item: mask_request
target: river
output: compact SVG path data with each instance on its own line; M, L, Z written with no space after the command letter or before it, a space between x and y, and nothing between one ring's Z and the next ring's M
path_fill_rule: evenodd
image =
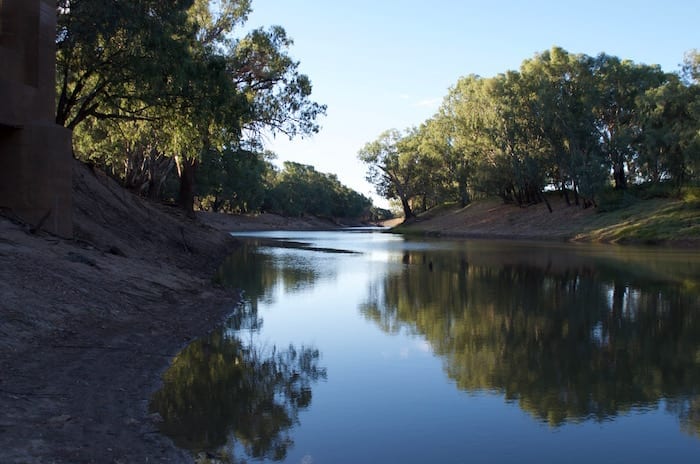
M192 450L201 462L378 463L550 463L700 463L700 251L579 244L545 244L536 242L421 240L356 228L338 232L269 232L244 234L244 247L226 260L216 278L221 284L244 290L244 300L221 330L188 346L176 357L150 407L164 418L161 428L177 445Z

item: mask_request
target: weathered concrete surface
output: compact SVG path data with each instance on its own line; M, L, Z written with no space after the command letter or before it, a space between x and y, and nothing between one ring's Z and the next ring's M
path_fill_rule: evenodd
M55 47L56 9L53 0L0 0L0 208L10 211L24 221L60 236L71 237L73 232L72 220L71 175L71 131L55 124Z

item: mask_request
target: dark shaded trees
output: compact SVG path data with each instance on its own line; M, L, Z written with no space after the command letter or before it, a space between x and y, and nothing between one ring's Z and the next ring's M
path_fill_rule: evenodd
M612 169L614 186L617 189L626 189L629 174L633 170L631 166L635 157L634 144L640 135L640 120L641 116L636 100L650 89L660 86L666 77L659 67L638 64L601 53L593 62L593 70L598 88L598 96L594 110L598 130L601 140L601 148Z
M299 72L299 63L289 56L292 41L281 27L261 28L235 39L233 33L246 21L250 8L250 0L229 0L218 2L214 9L207 0L113 2L78 0L58 0L59 15L57 35L58 57L58 83L57 122L76 131L76 154L106 167L127 185L139 189L148 177L150 195L157 195L161 178L176 166L179 180L179 205L192 214L197 188L197 172L203 159L214 151L231 156L243 153L248 141L259 140L263 133L281 133L290 137L311 134L319 129L317 118L324 114L326 107L310 100L312 87L308 77ZM109 134L110 144L100 144L105 134ZM92 149L97 146L106 150L98 153Z
M179 81L182 58L187 56L187 44L182 38L187 28L187 9L193 5L193 0L177 0L173 2L158 0L138 0L127 2L115 2L107 0L57 0L58 17L57 28L57 107L56 122L72 130L88 118L105 119L145 119L149 109L167 103Z

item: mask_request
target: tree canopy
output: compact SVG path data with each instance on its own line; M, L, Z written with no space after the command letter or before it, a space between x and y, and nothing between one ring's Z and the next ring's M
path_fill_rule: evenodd
M525 205L548 201L545 192L559 191L568 203L584 207L597 206L605 189L625 190L631 184L654 183L677 187L698 181L700 153L700 96L698 55L696 51L689 52L680 73L665 73L656 65L639 64L603 53L595 57L570 53L557 46L524 61L518 71L511 70L490 78L471 75L462 78L449 90L436 114L418 127L403 131L392 130L384 133L360 150L358 156L368 167L367 180L374 184L378 194L386 198L400 200L406 217L444 202L456 202L464 206L475 196L499 196L505 201Z
M269 158L261 148L265 137L276 134L291 137L311 135L319 130L319 118L325 114L325 106L311 100L312 85L309 78L299 70L300 63L288 54L293 42L280 25L244 32L242 28L251 10L251 0L180 0L173 2L158 0L135 0L128 2L73 0L57 0L58 16L57 37L57 123L73 129L75 155L103 167L129 187L145 195L159 197L167 188L186 211L192 212L197 196L214 195L209 205L216 208L224 201L232 210L249 211L261 206ZM176 194L166 180L176 171L179 186ZM202 189L197 187L197 179L205 181Z

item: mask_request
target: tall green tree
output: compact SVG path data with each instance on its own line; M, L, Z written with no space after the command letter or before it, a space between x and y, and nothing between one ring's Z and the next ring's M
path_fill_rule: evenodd
M416 168L419 156L410 144L401 144L403 138L401 133L394 129L382 133L376 140L365 145L358 153L359 159L368 165L367 180L374 185L377 193L382 196L389 199L398 199L401 203L405 219L409 219L415 216L411 203L412 199L416 196L416 177L420 174Z
M699 124L692 112L692 106L700 94L696 86L684 86L678 76L669 75L667 82L658 87L650 89L638 99L641 115L641 134L637 144L638 156L637 162L639 173L645 180L655 183L671 181L680 187L692 174L694 161L698 156L697 133Z
M569 204L568 190L572 190L575 204L580 205L579 198L583 194L585 207L595 202L595 195L603 186L605 164L600 147L593 111L598 99L598 95L592 70L592 59L585 55L573 55L558 47L554 47L521 64L521 73L535 97L530 103L530 121L534 123L535 133L545 141L544 163L543 167L550 183L560 188Z
M311 84L307 76L298 71L299 63L289 57L288 50L292 42L281 27L275 26L268 30L257 29L230 45L221 55L218 47L213 55L203 54L215 67L214 71L208 70L208 78L199 82L204 93L190 100L192 112L188 125L191 147L177 159L181 178L180 199L181 206L187 211L192 211L196 191L194 174L197 169L201 153L213 146L220 150L240 144L242 138L247 131L250 137L257 138L266 130L275 133L280 132L290 137L312 134L320 129L316 119L325 112L325 106L310 100ZM218 94L222 97L219 101L212 97ZM221 89L230 89L223 93Z
M221 152L213 148L202 154L202 159L197 172L197 183L199 191L199 204L202 209L210 209L214 211L225 211L235 213L252 213L257 212L262 208L269 186L267 180L269 173L274 170L270 160L275 156L270 153L260 153L253 150L241 148L235 151L227 148Z
M686 143L688 150L686 160L688 179L697 180L700 176L700 53L696 48L686 53L681 74L681 79L688 89L688 112L693 124L686 133L687 138Z
M152 147L157 146L158 159L168 157L175 159L180 182L179 204L191 214L197 192L196 173L202 158L213 151L235 156L248 138L259 139L263 133L282 133L290 137L311 134L319 129L317 118L325 113L325 107L310 100L311 83L288 53L292 43L281 26L255 30L238 39L233 38L237 28L244 24L250 11L250 0L226 0L217 2L215 8L206 0L109 2L101 0L59 0L58 53L58 99L57 122L75 129L90 119L90 127L84 130L85 147L96 141L93 136L115 129L115 125L99 125L94 121L149 121L153 126L119 131L133 138L120 144L136 146L129 153L155 153ZM149 133L156 135L157 143L152 143L142 137ZM127 159L126 165L135 166L140 164Z
M613 175L615 189L626 189L628 181L628 173L633 169L632 164L636 155L634 147L640 133L640 114L635 101L648 90L659 86L664 82L665 76L660 67L634 63L601 53L595 60L593 67L600 95L595 110L599 134L602 141L601 147L609 162Z
M532 93L528 82L520 72L510 71L489 80L488 87L494 101L494 117L492 125L486 129L493 144L494 148L481 166L485 170L482 183L487 192L498 195L505 201L514 202L520 205L534 204L543 200L542 192L546 184L544 165L549 148L538 127L537 120L533 115L535 107L536 95Z
M441 159L446 181L445 189L450 193L451 199L459 202L461 206L465 206L470 202L476 168L481 159L490 148L490 141L486 131L493 106L491 98L486 91L484 79L474 75L470 75L459 79L456 85L450 89L436 115L427 121L425 127L425 142L428 150Z
M150 108L169 103L180 82L180 64L188 58L187 42L183 39L187 33L187 11L193 0L164 1L160 0L137 0L126 2L117 2L106 0L57 0L58 17L57 26L57 100L56 123L73 129L88 118L105 119L145 119Z

